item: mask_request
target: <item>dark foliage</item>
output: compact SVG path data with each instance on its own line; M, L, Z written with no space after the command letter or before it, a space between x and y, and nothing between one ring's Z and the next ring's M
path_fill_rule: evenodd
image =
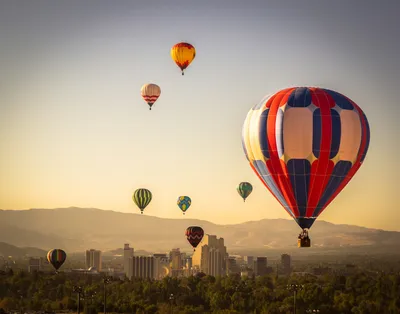
M325 275L318 277L312 275L283 277L269 276L242 279L238 276L219 277L215 278L211 276L182 278L179 279L168 277L161 281L140 280L130 281L114 280L107 285L107 311L118 313L172 313L214 313L293 313L294 293L286 288L288 284L297 284L304 285L304 289L298 291L296 297L297 313L306 313L306 309L319 309L321 313L357 313L361 314L372 313L400 314L400 274L364 271L360 271L350 276ZM81 312L94 313L103 312L103 282L101 277L77 276L64 273L54 274L15 272L8 271L0 273L0 313L12 310L77 311L77 294L73 292L73 285L82 286Z

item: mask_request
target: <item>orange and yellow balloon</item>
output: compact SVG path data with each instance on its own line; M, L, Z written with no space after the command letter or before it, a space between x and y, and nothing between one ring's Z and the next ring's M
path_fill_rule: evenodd
M182 75L184 75L184 71L191 63L194 59L196 55L196 51L193 45L183 42L182 42L175 44L171 49L171 56L173 60L181 70L182 71Z
M142 86L141 90L141 94L142 98L146 101L150 108L149 109L150 111L153 104L154 104L159 97L161 93L161 90L159 86L155 84L150 83Z

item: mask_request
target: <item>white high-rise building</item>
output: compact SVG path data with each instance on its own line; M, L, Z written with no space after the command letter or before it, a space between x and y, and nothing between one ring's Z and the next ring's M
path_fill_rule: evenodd
M183 272L184 276L188 277L188 276L192 275L194 271L192 265L192 258L187 256L184 262Z
M129 258L129 271L130 277L128 277L129 279L140 278L145 278L154 279L156 278L155 269L155 258L152 256L138 256L134 257Z
M192 269L192 259L191 257L187 257L186 260L186 268L188 269Z
M133 275L129 274L129 262L130 258L134 256L134 248L130 248L129 245L130 244L124 244L123 263L124 271L125 275L129 278Z
M179 248L174 248L176 249L172 249L170 253L170 260L171 276L176 277L180 276L182 272L183 267L182 256Z
M170 263L169 259L166 254L162 254L158 253L153 255L155 259L155 263L154 268L155 278L160 280L169 275L170 275L171 271Z
M186 264L187 254L183 252L181 254L181 263L182 267L185 267Z
M224 239L222 238L217 239L216 235L211 235L205 234L201 242L197 247L192 257L192 266L199 268L203 272L208 275L217 276L226 274L226 267L227 251L224 245Z
M91 250L86 250L86 269L88 269L92 267L95 267L99 273L102 269L102 260L101 251L99 250L89 249Z

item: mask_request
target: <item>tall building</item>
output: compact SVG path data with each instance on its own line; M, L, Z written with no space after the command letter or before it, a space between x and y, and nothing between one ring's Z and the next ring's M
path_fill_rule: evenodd
M167 276L170 275L171 270L170 267L169 259L167 255L168 254L162 254L158 253L153 255L155 260L154 265L154 273L155 279L162 279Z
M175 248L170 251L169 255L171 263L171 268L174 269L180 269L182 266L182 260L181 253L179 248Z
M240 274L240 268L235 257L231 257L231 256L226 259L227 265L226 264L227 275L232 274Z
M291 271L291 256L287 254L282 254L281 257L281 266L282 270L285 274L289 274Z
M263 276L267 274L267 257L257 257L256 263L256 274L259 276Z
M187 257L186 260L186 267L187 269L191 269L192 267L192 259L191 257Z
M179 248L175 248L177 249L172 249L170 253L170 262L171 260L170 266L171 270L171 274L173 277L177 277L182 273L183 267L182 256Z
M102 260L101 251L99 250L89 249L91 250L86 250L86 269L88 269L92 267L96 268L99 273L102 269Z
M191 275L193 275L192 258L187 256L183 262L183 270L182 274L187 277Z
M244 259L247 264L246 266L251 269L255 268L254 267L254 257L252 256L245 256Z
M134 248L130 248L129 245L130 244L124 244L124 251L123 256L124 260L123 262L124 272L129 279L129 262L130 258L134 256Z
M217 276L226 274L226 267L227 251L224 245L224 239L222 238L217 239L216 235L211 235L205 234L201 242L197 247L192 257L192 266L198 268L202 272L208 275Z
M129 271L130 277L127 277L132 280L134 278L145 278L154 279L155 277L155 258L152 256L136 256L129 258Z
M28 272L39 271L43 270L42 269L42 264L43 258L39 257L40 258L30 258L29 261L28 268Z
M185 266L187 257L187 254L183 252L181 254L181 261L183 262L181 262L183 266Z

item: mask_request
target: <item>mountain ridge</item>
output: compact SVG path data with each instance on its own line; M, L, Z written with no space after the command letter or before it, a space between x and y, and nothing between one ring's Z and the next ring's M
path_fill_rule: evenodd
M18 258L30 256L28 257L39 257L37 256L45 257L47 253L48 252L44 250L39 248L33 247L18 247L4 242L0 242L0 256L5 257L11 256L14 258Z
M71 207L49 208L40 208L18 209L1 209L0 207L0 212L13 212L36 211L53 211L76 210L86 210L102 212L112 212L117 214L128 215L134 215L141 216L140 214L134 213L130 213L122 212L114 210L108 210L97 208L87 207L83 207L69 206ZM235 226L244 224L255 223L265 221L277 220L288 221L293 221L289 218L265 218L258 220L250 220L238 223L220 224L206 220L200 219L191 218L189 220L206 222L212 224L220 226ZM319 220L316 222L321 223L321 222L337 226L345 226L356 227L371 230L390 232L394 232L399 233L400 231L392 230L386 230L381 228L377 228L361 226L349 224L337 224L333 223L323 220ZM165 220L182 220L175 218L167 218L149 215L144 216L151 217L156 219Z
M46 209L34 208L26 210L0 210L0 240L19 247L39 247L44 249L56 247L63 247L71 251L81 251L91 247L107 251L120 247L125 243L131 243L134 247L147 251L166 251L174 247L179 247L187 251L191 249L184 235L184 231L188 225L196 224L202 226L206 234L213 234L224 238L228 250L265 249L292 249L297 247L297 236L300 230L296 223L292 220L280 218L276 219L264 219L233 224L220 225L205 220L195 219L183 219L165 218L93 208L81 208L72 206L66 208ZM330 249L355 246L376 247L392 247L399 244L400 238L400 232L343 224L335 224L321 220L313 226L310 232L313 248Z

